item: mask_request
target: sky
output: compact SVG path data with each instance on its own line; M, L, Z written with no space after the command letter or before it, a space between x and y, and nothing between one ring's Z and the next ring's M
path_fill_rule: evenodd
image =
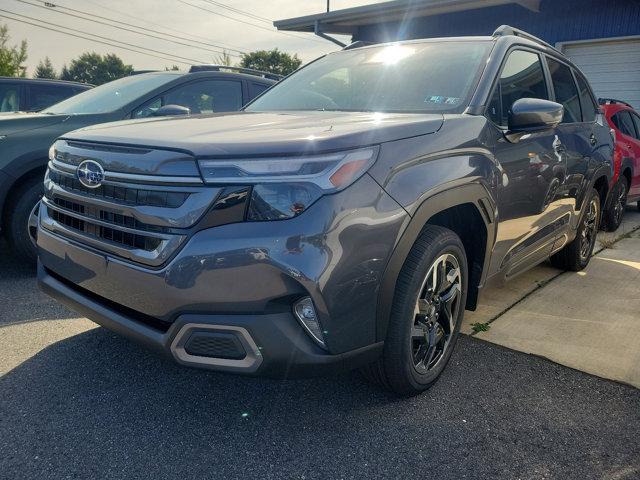
M326 11L326 0L62 0L46 0L56 7L45 6L43 0L0 0L0 24L8 24L11 46L26 38L28 45L27 74L31 76L38 62L48 56L57 70L84 52L115 53L137 70L159 69L176 64L181 70L189 67L177 60L162 59L65 35L6 18L11 17L43 26L41 21L48 22L47 27L61 30L75 29L96 36L102 36L104 41L118 41L156 50L158 56L176 55L190 60L184 62L216 63L221 47L225 47L233 55L256 50L277 48L285 52L296 53L305 63L325 53L336 50L337 46L310 33L278 33L268 21L318 13ZM73 17L67 14L88 16L77 12L85 12L98 21L110 23L98 16L173 35L172 40L192 45L187 46L122 30ZM372 0L331 0L331 10L335 10L379 2ZM235 8L253 14L254 18L223 8L215 3ZM240 58L235 56L231 58L236 63ZM150 35L158 34L146 31Z

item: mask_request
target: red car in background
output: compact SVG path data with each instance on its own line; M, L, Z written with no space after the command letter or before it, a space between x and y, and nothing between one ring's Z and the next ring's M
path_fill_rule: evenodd
M640 211L640 115L628 103L614 99L598 99L609 125L615 131L614 174L611 181L609 200L603 213L604 217L604 229L611 231L617 230L622 221L627 202L637 201Z

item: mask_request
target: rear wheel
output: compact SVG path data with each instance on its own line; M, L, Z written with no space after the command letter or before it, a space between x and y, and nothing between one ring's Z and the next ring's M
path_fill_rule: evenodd
M7 206L7 217L5 226L6 230L6 237L14 252L24 259L30 262L35 262L37 258L37 251L34 240L37 229L37 216L39 202L43 193L43 180L39 176L35 176L22 184L15 192L11 201Z
M467 263L463 245L455 233L443 227L427 226L412 248L403 266L397 282L383 355L377 362L362 369L365 376L400 395L416 395L426 390L436 381L448 362L454 348L463 316L467 290Z
M626 208L628 189L626 178L621 176L615 185L611 194L611 200L609 206L604 212L604 228L608 231L613 231L617 230L622 222Z
M599 223L601 214L599 193L593 188L585 202L584 210L577 231L576 238L557 253L551 257L551 261L554 266L561 269L569 271L579 271L585 268L589 262L594 248L599 227Z

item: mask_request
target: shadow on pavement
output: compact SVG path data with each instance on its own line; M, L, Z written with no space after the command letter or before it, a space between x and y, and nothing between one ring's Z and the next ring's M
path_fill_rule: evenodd
M286 381L230 376L180 367L99 328L53 344L0 378L0 477L9 478L275 478L487 478L638 478L640 474L640 392L628 387L609 382L474 339L462 337L451 364L438 384L423 396L399 400L367 384L356 373L328 378Z
M16 257L4 240L0 239L0 328L4 325L42 320L74 317L78 316L41 292L38 288L36 282L36 266Z

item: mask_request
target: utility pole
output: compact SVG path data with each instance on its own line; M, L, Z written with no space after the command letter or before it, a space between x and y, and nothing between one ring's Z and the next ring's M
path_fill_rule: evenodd
M330 10L330 0L327 0L327 12L331 11Z

